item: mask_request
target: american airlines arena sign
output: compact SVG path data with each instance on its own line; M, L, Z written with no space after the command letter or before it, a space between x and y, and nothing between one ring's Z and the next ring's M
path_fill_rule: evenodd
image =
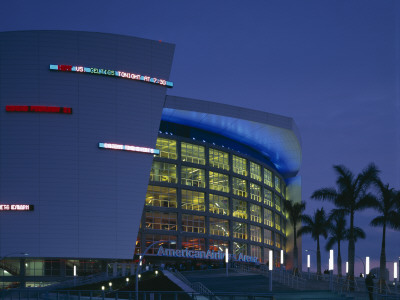
M107 69L103 68L78 66L66 65L56 65L50 64L50 70L68 72L88 73L91 74L101 75L117 77L146 82L163 86L170 88L174 87L173 86L173 82L158 78L149 76L143 75L122 71Z
M161 246L160 246L156 256L174 257L181 258L201 259L218 260L225 260L225 253L221 251L216 252L210 250L206 251L186 250L188 249L181 250L169 249L165 249ZM234 254L229 254L229 261L247 262L254 263L258 263L258 258L256 257L245 255L239 253L238 255Z

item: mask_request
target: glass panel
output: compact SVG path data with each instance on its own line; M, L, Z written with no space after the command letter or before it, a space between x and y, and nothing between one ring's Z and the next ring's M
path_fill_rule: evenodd
M247 224L238 222L233 222L233 236L234 238L247 239Z
M264 242L265 244L273 246L273 242L272 231L267 229L263 229L264 235Z
M243 197L247 197L247 189L246 180L241 179L234 177L233 176L232 181L233 194Z
M251 178L256 180L261 181L261 166L255 163L251 162L250 163L250 176Z
M264 204L269 205L267 206L273 207L272 194L272 192L265 188L264 189Z
M209 194L209 211L212 213L225 215L229 215L229 198L223 196L211 194Z
M253 183L250 183L250 193L251 199L256 201L260 202L262 201L261 194L261 186L258 185Z
M177 200L176 189L167 187L155 186L149 185L147 190L146 197L146 205L150 206L163 207L169 207L176 208L177 206Z
M254 204L250 204L250 217L251 221L259 223L262 223L261 206L256 205Z
M217 235L222 236L229 237L229 221L227 220L214 218L210 218L210 224L209 222L210 230L210 234L213 235Z
M177 141L158 137L160 138L157 138L156 147L156 149L159 149L160 151L159 157L167 158L172 159L177 159L177 153L176 142Z
M223 169L229 171L229 154L225 152L220 151L215 149L210 148L209 151L209 165L213 167Z
M280 212L281 210L281 198L277 195L275 193L275 209Z
M261 261L261 248L260 246L252 245L251 245L250 249L251 253L250 255L254 257L257 257L259 262Z
M227 247L228 249L229 242L227 241L211 239L209 241L209 250L217 252L220 251L224 252Z
M234 247L233 251L235 255L239 255L241 252L243 255L247 255L247 244L243 243L235 242L234 240L233 245L233 249Z
M145 214L145 223L146 229L167 230L177 230L177 214L175 213L169 213L153 211L146 211Z
M230 176L219 173L209 171L209 187L210 189L224 192L229 193L229 177Z
M205 251L205 239L203 238L198 238L192 237L182 236L182 249L194 250L199 251Z
M204 216L200 216L183 214L182 217L182 230L186 232L201 233L205 233L205 218Z
M190 167L182 166L181 169L181 184L196 187L200 187L205 188L206 184L205 183L205 172L203 169L199 169Z
M205 204L204 193L195 191L187 190L182 190L181 194L182 196L181 200L182 202L181 206L182 208L183 209L201 211L205 211Z
M272 227L273 227L273 215L271 210L264 208L264 224L269 226Z
M262 243L261 231L261 227L250 225L250 237L251 241L258 242Z
M280 178L275 175L274 177L275 179L275 190L279 192L281 192L280 179Z
M236 199L233 199L233 216L238 218L247 219L247 202L245 201L240 200Z
M177 178L176 177L176 165L174 164L165 163L156 161L153 161L153 162L150 175L150 181L158 181L163 182L176 183Z
M243 158L233 155L232 159L233 165L233 172L244 176L247 176L247 160Z
M264 169L264 184L265 184L270 187L273 187L272 176L272 172L267 169Z
M171 235L148 234L147 234L145 236L145 248L149 247L149 246L155 242L160 241L168 241L166 242L153 245L147 252L147 254L157 254L158 251L160 246L163 246L163 248L176 249L176 246L177 236Z
M183 142L181 144L181 160L193 163L205 165L205 148L202 146L192 144Z
M280 224L280 219L281 219L279 215L276 213L275 214L275 227L278 231L279 230L281 229Z
M281 236L277 233L275 233L275 246L279 248L281 248Z

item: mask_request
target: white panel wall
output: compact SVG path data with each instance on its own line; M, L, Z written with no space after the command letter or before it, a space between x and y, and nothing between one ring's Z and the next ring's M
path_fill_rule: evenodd
M166 88L148 83L112 77L97 75L49 71L49 64L79 65L120 70L168 79L172 62L174 45L130 37L97 33L57 31L0 32L0 203L35 204L35 212L0 212L0 256L13 252L26 252L35 257L132 258L152 160L151 155L119 151L98 149L98 142L110 142L151 147L155 146ZM36 113L11 113L5 111L5 105L40 105L73 107L73 115Z

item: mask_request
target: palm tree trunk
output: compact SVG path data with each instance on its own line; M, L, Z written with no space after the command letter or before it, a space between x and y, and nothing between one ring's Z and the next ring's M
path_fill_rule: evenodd
M349 269L349 275L350 291L354 291L354 267L355 251L354 232L354 212L353 210L350 214L350 232L348 248Z
M321 269L321 257L320 248L319 235L317 238L317 275L321 275L322 274Z
M337 261L338 273L339 277L342 277L342 262L340 244L340 240L338 240L338 252Z
M296 224L293 225L294 243L294 256L293 254L294 260L293 269L293 273L296 274L298 270L298 256L297 239L297 233Z
M386 264L385 245L385 239L386 225L386 221L383 225L382 244L381 248L380 261L379 283L379 287L380 293L381 293L385 286L385 278Z

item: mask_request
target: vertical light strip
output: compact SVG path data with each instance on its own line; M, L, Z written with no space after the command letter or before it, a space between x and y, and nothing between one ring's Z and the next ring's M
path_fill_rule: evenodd
M310 254L308 254L307 257L307 268L310 268Z
M366 258L366 269L365 271L367 276L370 272L370 258L368 255Z
M284 252L282 249L280 252L281 257L280 255L280 264L283 265L284 263Z
M228 263L229 261L228 247L227 249L226 247L225 252L225 262Z
M333 265L334 259L334 251L332 248L330 251L329 265L329 269L330 271L334 269L334 263Z
M272 271L273 269L273 251L271 250L269 250L269 270Z
M394 279L397 279L398 277L398 271L397 262L394 262Z
M348 272L348 261L346 261L346 275Z

